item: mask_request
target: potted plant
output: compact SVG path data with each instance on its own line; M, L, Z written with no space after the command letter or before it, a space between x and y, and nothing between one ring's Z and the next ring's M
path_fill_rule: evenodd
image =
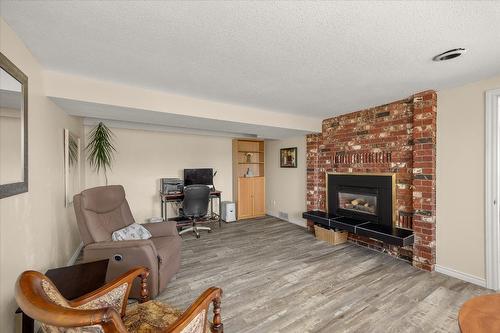
M107 170L111 169L111 165L113 158L113 154L116 150L112 143L113 133L104 123L100 122L89 132L89 141L85 149L87 151L88 155L87 159L91 167L99 173L102 168L105 177L106 185L108 185Z

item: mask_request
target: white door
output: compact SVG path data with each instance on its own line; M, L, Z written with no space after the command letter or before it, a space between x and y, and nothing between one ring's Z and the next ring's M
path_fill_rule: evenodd
M491 289L500 290L500 211L499 209L500 191L500 118L499 114L500 108L500 89L495 90L487 91L485 103L486 107L486 119L485 123L486 131L486 137L485 141L486 155L485 167L486 167L485 187L486 191L485 196L485 214L486 218L485 231L485 237L486 243L485 247L486 261L486 286Z

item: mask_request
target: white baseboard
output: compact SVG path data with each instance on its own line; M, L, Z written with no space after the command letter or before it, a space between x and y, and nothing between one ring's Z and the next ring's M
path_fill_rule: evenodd
M306 228L306 223L304 220L298 219L289 219L291 218L284 220L291 223L298 225L302 227ZM274 213L268 210L266 214L277 218L283 220L283 218L279 217L279 215Z
M71 257L68 261L67 266L74 265L83 247L83 243L81 242L78 246L77 248Z
M444 267L439 265L435 265L435 271L455 278L483 287L486 287L486 280L483 278L477 277L473 275L466 273L461 272L453 269Z

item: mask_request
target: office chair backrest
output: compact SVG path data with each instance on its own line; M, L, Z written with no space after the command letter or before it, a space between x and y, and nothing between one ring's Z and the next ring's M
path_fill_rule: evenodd
M184 188L183 214L188 217L202 217L207 215L210 191L209 187L205 185L189 185Z

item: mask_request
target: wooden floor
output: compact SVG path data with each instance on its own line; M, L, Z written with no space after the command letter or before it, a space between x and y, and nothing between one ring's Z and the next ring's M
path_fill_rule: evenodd
M216 229L210 234L203 232L200 239L184 234L181 269L176 278L158 298L181 309L185 309L207 286L223 287L222 316L226 333L258 332L262 333L287 332L458 332L457 313L461 304L471 296L488 293L488 290L438 273L430 273L418 270L407 263L377 252L349 244L334 247L317 240L303 228L271 217L223 225L223 229Z

